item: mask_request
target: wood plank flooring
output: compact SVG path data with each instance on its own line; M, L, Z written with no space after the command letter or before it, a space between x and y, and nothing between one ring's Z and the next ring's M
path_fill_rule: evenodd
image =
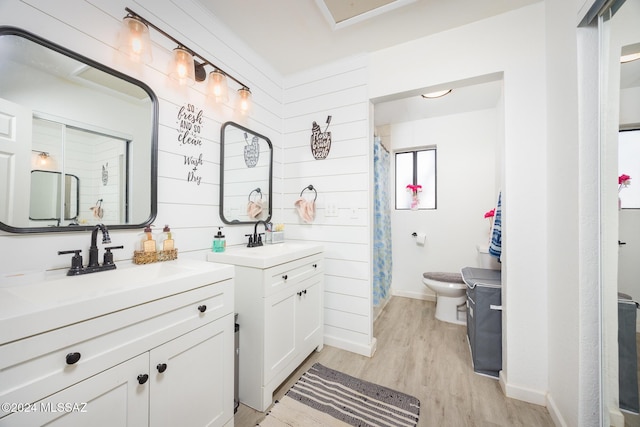
M554 426L547 408L504 397L497 380L476 374L472 371L470 352L466 338L466 327L438 321L434 317L435 306L433 302L393 296L374 324L374 336L378 339L377 352L370 358L327 346L320 352L314 352L274 394L275 399L281 397L312 364L317 362L350 375L413 395L422 401L419 426L475 427L502 426L517 427ZM247 427L254 426L263 419L263 414L241 404L234 421L236 427Z

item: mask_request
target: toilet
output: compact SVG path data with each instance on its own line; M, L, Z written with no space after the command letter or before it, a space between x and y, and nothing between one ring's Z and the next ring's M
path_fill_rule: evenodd
M441 321L462 325L466 325L466 312L464 308L466 303L466 285L462 278L461 274L457 273L429 272L423 273L423 283L436 294L436 307L435 318Z
M428 272L423 273L423 283L436 294L436 309L435 316L438 320L455 324L466 325L466 285L460 273ZM501 265L496 258L489 255L488 246L477 245L478 259L478 265L482 268L497 270L501 270Z

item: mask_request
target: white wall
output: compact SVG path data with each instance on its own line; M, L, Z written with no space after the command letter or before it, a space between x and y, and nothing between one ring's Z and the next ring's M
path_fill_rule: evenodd
M282 78L210 13L190 0L175 2L168 0L69 0L62 2L42 0L0 2L0 24L18 26L147 83L159 98L159 122L158 216L155 223L159 228L168 223L175 233L180 257L190 257L204 260L218 225L223 225L218 214L220 127L226 120L234 120L270 138L276 147L275 186L278 191L282 169L278 167L281 157ZM197 84L189 88L179 87L167 77L167 67L174 44L152 30L153 62L149 65L138 66L130 63L114 47L126 5L251 87L254 103L252 114L245 120L233 114L233 99L224 107L212 105L204 96L205 84ZM89 249L89 233L62 233L19 235L0 233L0 274L69 268L70 258L56 255L58 250ZM204 111L204 122L201 136L204 143L201 147L180 147L177 141L177 112L187 102ZM117 262L126 262L132 258L136 236L141 230L111 230L113 245L125 245L123 250L113 251ZM184 164L184 155L203 154L204 163L198 171L202 177L200 185L186 180L188 170ZM228 245L241 244L250 226L225 227ZM231 83L231 92L238 88Z
M577 114L577 85L575 80L577 74L575 28L575 6L568 2L548 2L546 10L547 28L547 91L548 95L547 116L548 129L547 142L548 180L547 184L548 206L546 214L549 223L547 234L548 291L549 317L547 330L549 343L549 409L557 425L580 426L578 419L580 390L579 385L579 302L577 296L579 292L579 245L577 213L578 209L578 180L579 174Z
M376 348L372 333L372 311L370 221L370 187L372 179L370 173L372 137L369 127L369 99L366 85L367 77L367 58L358 56L294 75L286 78L284 95L283 214L287 239L297 239L322 243L325 249L325 343L370 356ZM333 116L328 130L332 132L332 143L328 158L317 161L311 154L310 143L312 123L316 121L324 132L327 115ZM303 224L293 207L303 188L312 184L317 191L316 218L312 224ZM337 216L327 216L327 204L333 204L337 209ZM309 197L309 192L305 191L305 198Z
M547 326L546 214L547 210L546 196L547 182L545 71L544 43L545 39L544 4L538 3L528 7L374 53L371 58L370 97L375 98L494 73L504 72L504 150L499 155L504 157L503 196L503 308L503 368L501 380L508 396L542 404L546 403L548 363Z
M429 271L459 272L464 266L477 266L476 245L489 245L490 220L484 218L484 214L495 207L498 191L496 180L499 170L496 160L496 151L498 147L499 119L496 108L430 118L391 125L391 146L393 151L418 148L434 144L437 149L437 209L413 211L391 209L393 236L393 295L434 300L435 294L422 283L422 273ZM427 240L424 246L417 245L413 232L426 233ZM390 194L394 194L394 182L390 182ZM391 177L395 176L393 156Z

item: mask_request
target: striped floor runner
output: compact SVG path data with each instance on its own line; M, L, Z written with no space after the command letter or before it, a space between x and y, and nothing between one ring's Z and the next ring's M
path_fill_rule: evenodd
M420 404L418 399L400 392L355 378L316 363L302 376L280 401L276 402L269 413L258 426L262 427L297 426L311 427L330 426L378 426L382 427L393 426L417 426Z

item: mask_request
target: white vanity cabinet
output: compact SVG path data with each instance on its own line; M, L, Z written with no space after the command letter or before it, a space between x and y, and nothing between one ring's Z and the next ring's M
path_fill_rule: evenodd
M109 426L233 426L234 306L233 267L223 266L208 276L202 273L199 278L180 277L177 283L167 283L164 289L138 289L145 292L118 292L122 306L119 310L106 312L102 307L109 306L108 298L103 301L98 297L93 303L97 315L54 329L42 323L43 332L0 343L0 400L14 406L4 406L0 412L0 426ZM195 271L212 263L186 263ZM87 283L89 294L98 292ZM4 318L0 323L11 323L12 318ZM84 304L92 304L90 297Z
M273 393L292 372L315 350L321 351L323 344L323 308L324 258L321 246L283 243L259 248L233 248L222 254L212 253L207 256L210 261L235 263L235 278L236 282L235 309L238 314L239 334L239 402L263 412L272 404ZM276 252L277 259L272 262L270 251ZM284 256L288 248L290 244L291 250L288 256ZM248 257L245 263L244 255Z

